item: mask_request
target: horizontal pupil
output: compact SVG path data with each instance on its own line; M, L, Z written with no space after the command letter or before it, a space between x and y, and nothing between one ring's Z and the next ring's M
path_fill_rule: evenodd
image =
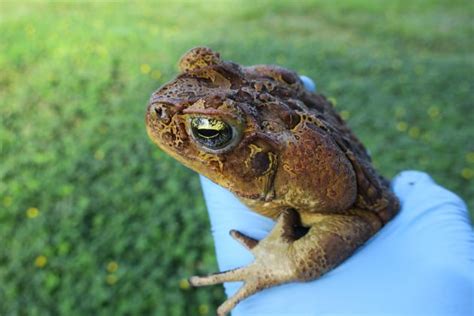
M218 136L220 132L216 130L210 129L199 129L198 132L200 136L207 138L213 138Z
M193 135L195 140L199 142L204 147L209 149L214 150L222 149L232 141L233 137L233 130L230 125L223 121L209 118L196 117L191 119L191 131Z

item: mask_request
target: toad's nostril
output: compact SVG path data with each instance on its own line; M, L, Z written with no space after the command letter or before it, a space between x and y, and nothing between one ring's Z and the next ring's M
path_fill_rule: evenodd
M157 115L157 116L161 118L163 111L164 110L160 107L156 107L155 105L154 110Z
M170 121L170 116L168 112L168 110L165 105L161 104L154 104L153 106L153 110L155 114L157 120L158 120L163 123L168 124Z

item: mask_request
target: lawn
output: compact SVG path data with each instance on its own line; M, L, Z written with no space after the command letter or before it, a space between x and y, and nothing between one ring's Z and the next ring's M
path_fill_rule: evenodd
M377 168L390 178L403 169L418 169L430 173L436 181L462 196L472 212L474 204L474 130L473 117L474 32L472 1L368 1L177 1L105 3L0 2L0 105L1 122L0 207L0 315L211 315L224 296L221 287L192 290L186 282L186 276L217 270L207 216L197 177L153 146L147 137L144 125L145 107L151 92L175 75L177 60L187 49L197 45L207 45L221 52L224 57L243 64L276 63L314 78L320 91L332 99L343 116L370 150Z

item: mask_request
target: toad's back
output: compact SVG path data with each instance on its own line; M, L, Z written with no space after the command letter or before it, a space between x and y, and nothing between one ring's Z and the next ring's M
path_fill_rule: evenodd
M218 54L206 48L196 48L184 55L180 62L181 75L155 92L151 103L167 118L159 122L149 121L149 125L157 126L149 130L152 137L161 147L171 153L183 163L233 191L241 200L256 211L275 218L284 209L291 207L303 212L341 212L353 206L376 212L384 222L390 219L398 207L397 201L389 190L387 183L375 170L364 147L347 126L324 96L308 92L295 72L276 66L262 65L243 67L231 62L221 60ZM240 139L217 153L202 145L197 137L189 137L188 118L196 114L226 120L233 119Z

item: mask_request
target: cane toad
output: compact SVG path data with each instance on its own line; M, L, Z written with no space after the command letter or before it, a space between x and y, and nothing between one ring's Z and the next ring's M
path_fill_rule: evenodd
M338 265L373 235L396 214L399 208L398 200L390 190L388 183L373 167L367 151L324 96L307 91L296 72L272 65L259 65L246 67L221 59L219 53L205 47L197 47L187 52L179 61L180 75L153 93L146 112L146 125L149 136L160 148L183 164L233 192L243 203L256 212L276 220L276 225L267 237L258 241L237 231L231 231L231 235L253 253L255 260L250 265L233 270L189 279L193 286L209 285L232 281L244 281L242 288L219 307L217 315L225 315L241 300L263 289L288 282L313 280Z

